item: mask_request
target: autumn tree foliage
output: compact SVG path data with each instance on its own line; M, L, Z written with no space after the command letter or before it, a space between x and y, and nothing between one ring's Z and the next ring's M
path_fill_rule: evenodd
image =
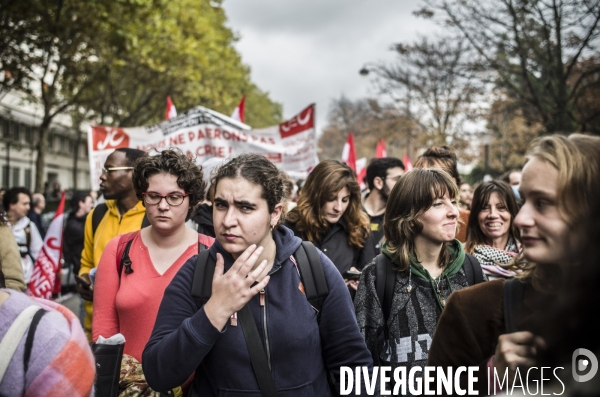
M0 5L0 90L17 89L28 94L31 102L41 103L43 110L35 147L37 152L35 190L41 191L44 177L45 157L48 147L49 126L56 115L65 112L74 113L76 121L87 120L118 126L136 126L159 121L164 117L165 97L171 94L180 112L200 104L229 115L245 93L247 122L256 128L281 122L282 114L281 105L273 101L250 80L250 72L233 46L238 37L226 25L226 16L219 0L127 0L117 1L95 0L3 0Z

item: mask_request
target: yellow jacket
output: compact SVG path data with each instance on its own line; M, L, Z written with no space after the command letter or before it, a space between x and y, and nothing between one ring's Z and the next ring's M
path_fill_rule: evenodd
M145 208L140 201L121 218L115 200L107 200L106 203L108 210L98 225L95 234L92 230L92 225L93 211L88 214L85 225L84 248L82 252L81 260L80 275L87 274L95 267L97 267L104 249L110 240L119 235L135 231L140 229L145 215Z
M119 235L135 231L140 229L145 215L146 210L141 201L140 201L132 208L121 217L115 200L106 200L107 211L99 224L94 234L92 230L93 209L88 215L86 220L84 236L84 246L81 258L81 267L78 275L87 274L94 268L97 267L104 249L110 240ZM84 301L84 305L86 314L84 321L84 328L89 340L91 340L92 321L93 309L93 303L88 301ZM113 335L102 335L108 337Z

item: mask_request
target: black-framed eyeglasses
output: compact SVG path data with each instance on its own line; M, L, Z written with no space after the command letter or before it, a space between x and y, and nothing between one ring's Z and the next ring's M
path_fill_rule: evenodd
M114 171L121 170L132 170L135 168L133 167L127 167L123 166L121 167L107 167L109 168L103 167L102 170L102 174L107 174Z
M160 203L163 198L165 199L168 205L173 206L178 206L182 204L185 197L189 196L189 194L169 194L164 196L157 193L151 192L143 192L142 194L144 201L147 205L156 205Z

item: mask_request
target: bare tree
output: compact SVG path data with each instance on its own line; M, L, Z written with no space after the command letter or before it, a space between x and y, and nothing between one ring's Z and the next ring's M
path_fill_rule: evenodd
M378 83L383 93L390 95L396 103L402 103L407 118L419 121L419 135L426 134L419 139L427 146L450 144L460 149L468 146L468 134L465 124L470 121L474 121L478 118L477 103L483 91L484 87L476 77L477 72L469 62L469 49L466 41L449 38L432 39L422 36L413 44L397 43L393 48L399 57L392 65L379 65L372 70L378 75Z
M360 99L354 102L343 96L338 99L333 100L331 104L328 119L328 124L324 129L319 141L320 157L325 158L340 159L344 144L350 132L354 132L357 157L374 157L377 140L384 138L386 143L388 156L402 157L405 152L412 156L413 144L416 139L418 126L414 125L413 121L406 118L403 110L397 108L391 104L382 104L374 99Z
M479 56L478 62L481 69L495 72L491 78L521 105L521 110L527 119L537 118L543 125L546 132L573 132L582 121L574 110L574 105L590 83L588 77L600 70L598 65L581 74L575 70L578 62L597 53L599 41L600 0L492 0L481 2L457 0L424 0L427 5L414 14L424 17L436 19L446 27L453 28L466 39Z

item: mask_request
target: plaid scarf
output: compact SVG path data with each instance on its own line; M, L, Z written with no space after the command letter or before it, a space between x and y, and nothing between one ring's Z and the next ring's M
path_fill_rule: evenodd
M515 276L515 273L500 266L507 264L518 254L518 246L515 240L510 236L509 236L505 249L503 250L486 245L480 245L475 247L473 255L478 259L483 270L490 279L501 278L510 278Z
M70 396L77 397L94 395L93 387L95 375L95 360L81 325L78 317L65 307L55 302L39 298L30 298L46 310L61 313L69 323L70 329L70 334L69 338L59 353L39 374L32 382L27 389L25 396L47 397L56 396ZM38 332L44 331L38 328Z

